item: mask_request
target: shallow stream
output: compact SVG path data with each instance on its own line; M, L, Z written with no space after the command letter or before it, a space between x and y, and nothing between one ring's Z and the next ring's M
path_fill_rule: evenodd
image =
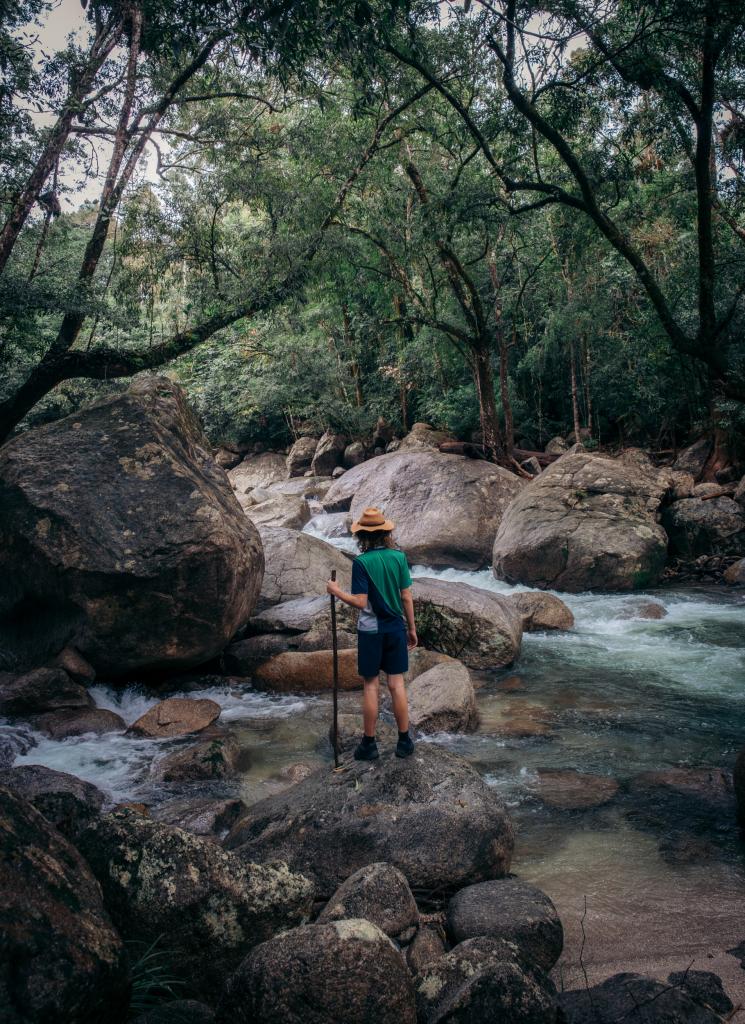
M671 768L732 768L737 751L745 745L745 595L730 590L660 590L640 595L560 594L575 614L575 629L566 633L525 634L520 661L512 668L476 676L481 723L475 734L429 738L466 757L509 804L518 833L513 871L541 886L556 902L566 929L566 948L558 978L573 986L583 965L591 981L617 968L683 969L695 958L697 968L721 971L732 996L745 998L745 972L724 951L745 939L745 864L733 814L710 805L710 816L681 818L678 807L651 802L631 782L638 773ZM328 762L329 696L274 696L222 686L188 692L216 699L251 760L236 786L247 804L287 785L282 772L297 762L314 768ZM36 745L17 758L16 764L41 763L94 782L114 798L156 801L169 794L151 779L151 764L180 741L133 739L113 734L56 741L33 735ZM570 809L538 799L542 773L571 770L618 781L618 794L597 806ZM158 698L137 686L122 691L96 685L93 699L131 722ZM489 571L469 572L414 567L413 574L461 581L503 594L515 589L495 580ZM330 536L333 520L317 515L305 530L349 550L349 539ZM657 620L634 617L647 600L662 604L668 614ZM356 710L359 696L343 695L342 710Z

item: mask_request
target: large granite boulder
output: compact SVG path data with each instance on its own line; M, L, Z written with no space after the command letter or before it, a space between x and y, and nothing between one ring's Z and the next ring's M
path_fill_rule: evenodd
M410 722L416 731L427 734L438 732L456 732L467 731L476 727L478 719L474 686L468 669L459 661L453 659L435 666L416 676L407 688Z
M373 863L362 868L345 880L326 905L317 919L319 923L354 918L364 918L379 927L386 935L394 937L419 923L419 911L406 879L398 869L387 863Z
M82 856L32 805L7 789L0 787L0 1000L0 1016L4 1024L47 1024L72 1020L79 1024L99 1024L102 1020L116 1024L127 1019L130 986L127 956L122 942L104 908L99 885Z
M316 476L329 476L337 467L342 466L348 438L343 435L330 431L326 431L319 440L310 467L312 473Z
M500 939L515 945L524 961L546 972L550 971L558 960L563 948L563 929L554 904L541 890L516 878L478 883L460 890L450 901L447 908L447 928L455 943L482 936Z
M7 644L29 665L41 662L71 642L97 671L118 676L142 669L188 667L213 658L254 611L264 569L259 535L241 511L225 474L213 459L196 418L178 385L164 378L150 377L136 381L127 392L99 402L68 417L19 435L0 448L0 645Z
M32 721L34 728L55 740L92 733L98 735L114 731L125 731L126 723L119 715L109 709L89 707L87 708L66 708L48 712L35 716Z
M24 764L0 771L0 785L32 804L55 828L73 842L83 829L99 815L106 801L105 794L94 785L68 773L57 771L41 765Z
M711 452L712 442L710 438L702 438L679 452L672 468L676 471L689 473L695 480L701 475Z
M304 497L275 493L270 490L266 493L270 495L266 500L253 504L247 504L241 503L246 515L257 528L272 527L300 530L310 520L310 509L307 501Z
M93 701L87 689L81 684L75 681L61 668L45 666L20 675L4 672L0 673L0 714L21 716L72 708L83 709L92 707Z
M254 668L253 673L257 687L274 692L315 692L333 689L333 650L328 649L315 651L287 651L274 655ZM338 683L341 690L362 689L363 681L357 671L357 652L352 648L338 650Z
M416 1013L412 982L403 958L390 939L375 925L365 919L348 919L329 923L308 925L284 932L253 950L230 979L217 1009L216 1024L376 1024L416 1024Z
M323 503L326 511L341 511L348 495L354 519L368 506L380 507L396 524L395 540L411 562L435 566L452 566L465 569L477 569L489 564L494 538L505 510L524 485L518 476L498 466L457 455L443 455L429 448L387 454L350 470L328 490Z
M446 581L425 577L417 577L412 588L418 637L423 646L458 659L472 669L487 669L510 665L519 655L522 637L522 616L506 598L488 591L463 583Z
M424 422L418 422L413 424L410 431L400 441L399 450L417 450L426 449L437 450L439 445L452 440L452 436L445 431L439 430Z
M420 743L414 755L407 759L383 758L373 763L351 761L345 772L335 776L324 768L284 792L255 803L227 836L226 846L251 859L281 858L316 881L321 894L329 897L351 872L374 862L385 861L402 870L413 890L455 889L472 882L503 876L509 869L514 841L510 820L500 798L463 759L440 748Z
M265 488L286 478L287 474L285 455L273 452L267 452L258 454L246 456L242 462L227 473L234 490L244 495L256 488Z
M166 935L169 949L175 953L171 968L207 998L216 997L224 982L250 948L284 928L295 926L309 913L313 895L312 885L304 876L288 871L284 865L262 866L224 850L210 840L138 815L130 810L118 810L97 820L80 836L79 847L100 882L106 906L123 938L151 942Z
M327 582L333 569L337 570L337 582L348 591L351 584L351 561L335 547L307 534L278 527L262 527L260 533L264 548L266 567L261 592L261 599L266 605L304 596L325 594Z
M573 592L592 590L630 590L648 587L658 579L665 565L668 536L656 520L660 504L669 484L667 478L626 459L612 459L583 452L570 452L561 457L522 490L505 513L494 542L493 565L497 578L545 589L555 589Z
M489 938L473 938L458 944L450 952L427 963L414 978L418 1021L422 1024L468 1024L503 1021L512 1024L554 1024L557 1020L556 990L549 979L523 962L514 946Z
M683 558L694 558L700 555L719 554L745 554L745 509L730 497L720 496L707 500L697 497L687 498L672 504L663 514L663 524L668 534L670 553Z

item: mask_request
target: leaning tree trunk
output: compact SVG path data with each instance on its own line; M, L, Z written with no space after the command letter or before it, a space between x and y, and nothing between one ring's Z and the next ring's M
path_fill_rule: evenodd
M474 353L473 362L473 372L479 405L480 425L485 453L488 459L493 462L504 464L505 460L504 442L501 433L494 392L494 377L489 350L482 349Z

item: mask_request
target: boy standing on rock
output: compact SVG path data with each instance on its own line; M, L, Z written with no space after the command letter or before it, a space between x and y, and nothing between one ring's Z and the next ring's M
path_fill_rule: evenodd
M364 678L363 705L364 736L353 753L356 760L373 760L380 757L375 736L379 699L379 671L386 673L399 735L395 752L397 757L406 757L414 752L414 744L409 734L408 707L403 675L408 669L408 651L418 644L415 625L410 573L405 555L393 547L392 532L395 526L377 508L367 508L350 529L356 535L361 554L353 561L351 593L345 593L334 580L327 583L327 592L360 611L357 628L358 644L358 674Z

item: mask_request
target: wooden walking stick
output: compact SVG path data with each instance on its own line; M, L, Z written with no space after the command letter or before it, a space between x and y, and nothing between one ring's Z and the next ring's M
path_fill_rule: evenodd
M338 721L338 656L336 610L335 598L332 593L330 600L333 662L333 720L332 739L334 755L335 770L339 768ZM334 569L331 574L332 581L336 581L336 570Z

